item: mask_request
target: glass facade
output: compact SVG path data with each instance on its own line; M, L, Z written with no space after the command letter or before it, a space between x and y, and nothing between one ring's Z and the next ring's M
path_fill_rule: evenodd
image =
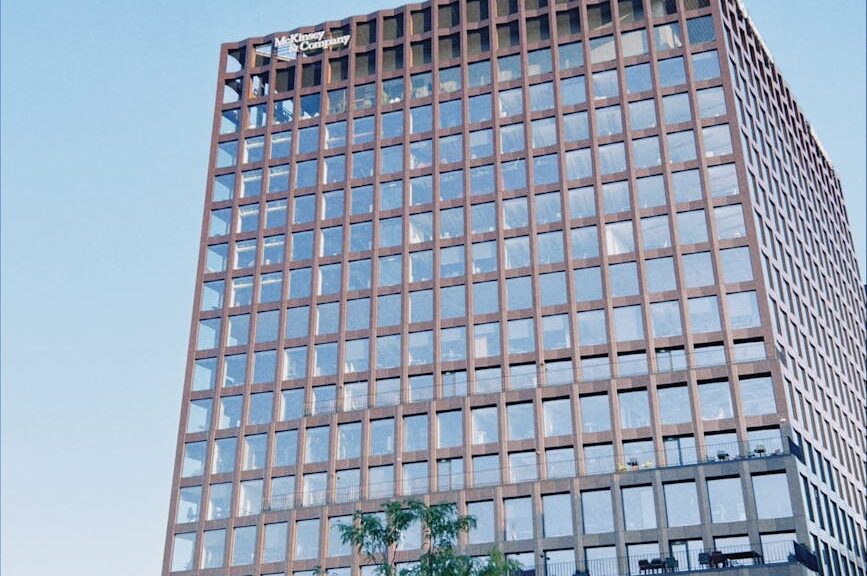
M793 236L827 221L798 198L824 190L830 167L817 176L814 159L790 154L792 125L760 85L750 24L733 2L694 0L462 0L411 5L316 27L330 37L349 35L348 45L308 52L291 50L280 34L224 45L190 360L164 573L235 567L267 575L305 573L319 566L345 574L367 574L336 535L355 508L374 513L388 500L437 493L479 522L459 546L502 545L526 566L595 574L642 574L653 560L675 559L679 570L697 567L704 550L755 550L768 563L787 562L795 541L818 554L830 574L864 574L864 393L853 385L864 380L863 347L851 327L864 320L863 292L846 292L856 275L836 270L833 301L815 296L822 281ZM837 331L814 311L846 317ZM711 539L704 525L718 526L725 537Z

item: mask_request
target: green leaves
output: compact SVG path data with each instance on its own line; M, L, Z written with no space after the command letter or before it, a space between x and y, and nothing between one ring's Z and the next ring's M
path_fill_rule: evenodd
M469 556L459 555L455 550L460 534L467 532L476 526L475 517L459 515L455 504L451 503L430 506L418 500L410 499L403 502L392 502L385 505L383 513L354 512L352 524L340 526L341 538L344 544L349 544L369 562L376 564L376 571L379 576L507 576L519 568L518 563L506 559L500 551L494 548L484 563L474 562ZM420 525L422 533L422 552L417 562L410 568L397 570L395 559L398 545L403 535L416 521Z

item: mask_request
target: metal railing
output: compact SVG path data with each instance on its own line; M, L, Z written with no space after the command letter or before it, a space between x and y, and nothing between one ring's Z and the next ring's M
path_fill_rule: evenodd
M540 571L531 567L523 567L515 572L513 576L640 576L652 574L662 574L721 570L771 564L800 563L810 570L818 573L819 567L817 557L805 546L795 541L768 542L758 547L748 545L732 546L686 552L680 551L664 554L641 554L586 560L582 563L568 562L544 562Z
M800 449L787 435L757 441L743 442L737 441L665 448L660 451L646 451L630 453L624 462L616 463L613 456L581 459L582 469L576 475L574 458L565 462L573 469L569 475L549 474L543 465L537 461L531 464L491 468L473 471L471 483L463 483L464 471L455 477L460 482L453 482L451 473L447 483L441 475L427 475L404 479L403 484L393 480L377 483L368 483L366 498L360 485L328 490L296 490L299 494L277 494L263 500L263 510L268 511L291 509L300 499L299 507L321 506L327 503L338 503L394 497L398 485L402 488L400 496L408 496L430 492L446 492L468 488L538 481L544 479L620 473L625 474L663 468L711 464L796 454Z

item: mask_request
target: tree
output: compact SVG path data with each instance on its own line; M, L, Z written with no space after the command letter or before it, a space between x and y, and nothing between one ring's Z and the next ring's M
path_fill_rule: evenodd
M367 514L357 511L353 514L352 523L340 527L343 544L351 544L357 552L376 565L376 571L379 576L507 576L519 568L518 563L506 559L499 550L493 548L484 562L475 562L468 556L457 554L455 548L459 535L475 527L475 517L458 515L456 506L452 503L429 506L418 500L411 499L404 502L392 502L384 506L384 512L380 514ZM422 539L422 553L413 567L398 571L396 565L397 548L404 534L415 522L420 526Z

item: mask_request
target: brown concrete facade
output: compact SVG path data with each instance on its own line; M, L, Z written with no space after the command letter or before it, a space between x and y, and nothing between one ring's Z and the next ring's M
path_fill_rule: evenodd
M455 502L485 527L460 542L466 553L483 555L494 545L540 573L639 574L639 561L674 558L680 571L710 569L698 560L703 551L756 552L766 563L746 570L800 572L793 541L817 552L827 574L864 574L864 307L838 180L738 6L700 0L558 1L464 0L416 4L295 30L335 39L330 50L290 54L282 32L222 46L197 282L163 574L289 575L323 567L338 576L370 573L337 542L334 524L358 509L376 512L386 500L414 496L430 502ZM772 114L763 93L786 95L773 123L777 135L798 134L769 153L760 136ZM418 553L409 542L401 559L410 562ZM791 203L778 192L781 179L789 185ZM788 217L797 233L781 230Z

